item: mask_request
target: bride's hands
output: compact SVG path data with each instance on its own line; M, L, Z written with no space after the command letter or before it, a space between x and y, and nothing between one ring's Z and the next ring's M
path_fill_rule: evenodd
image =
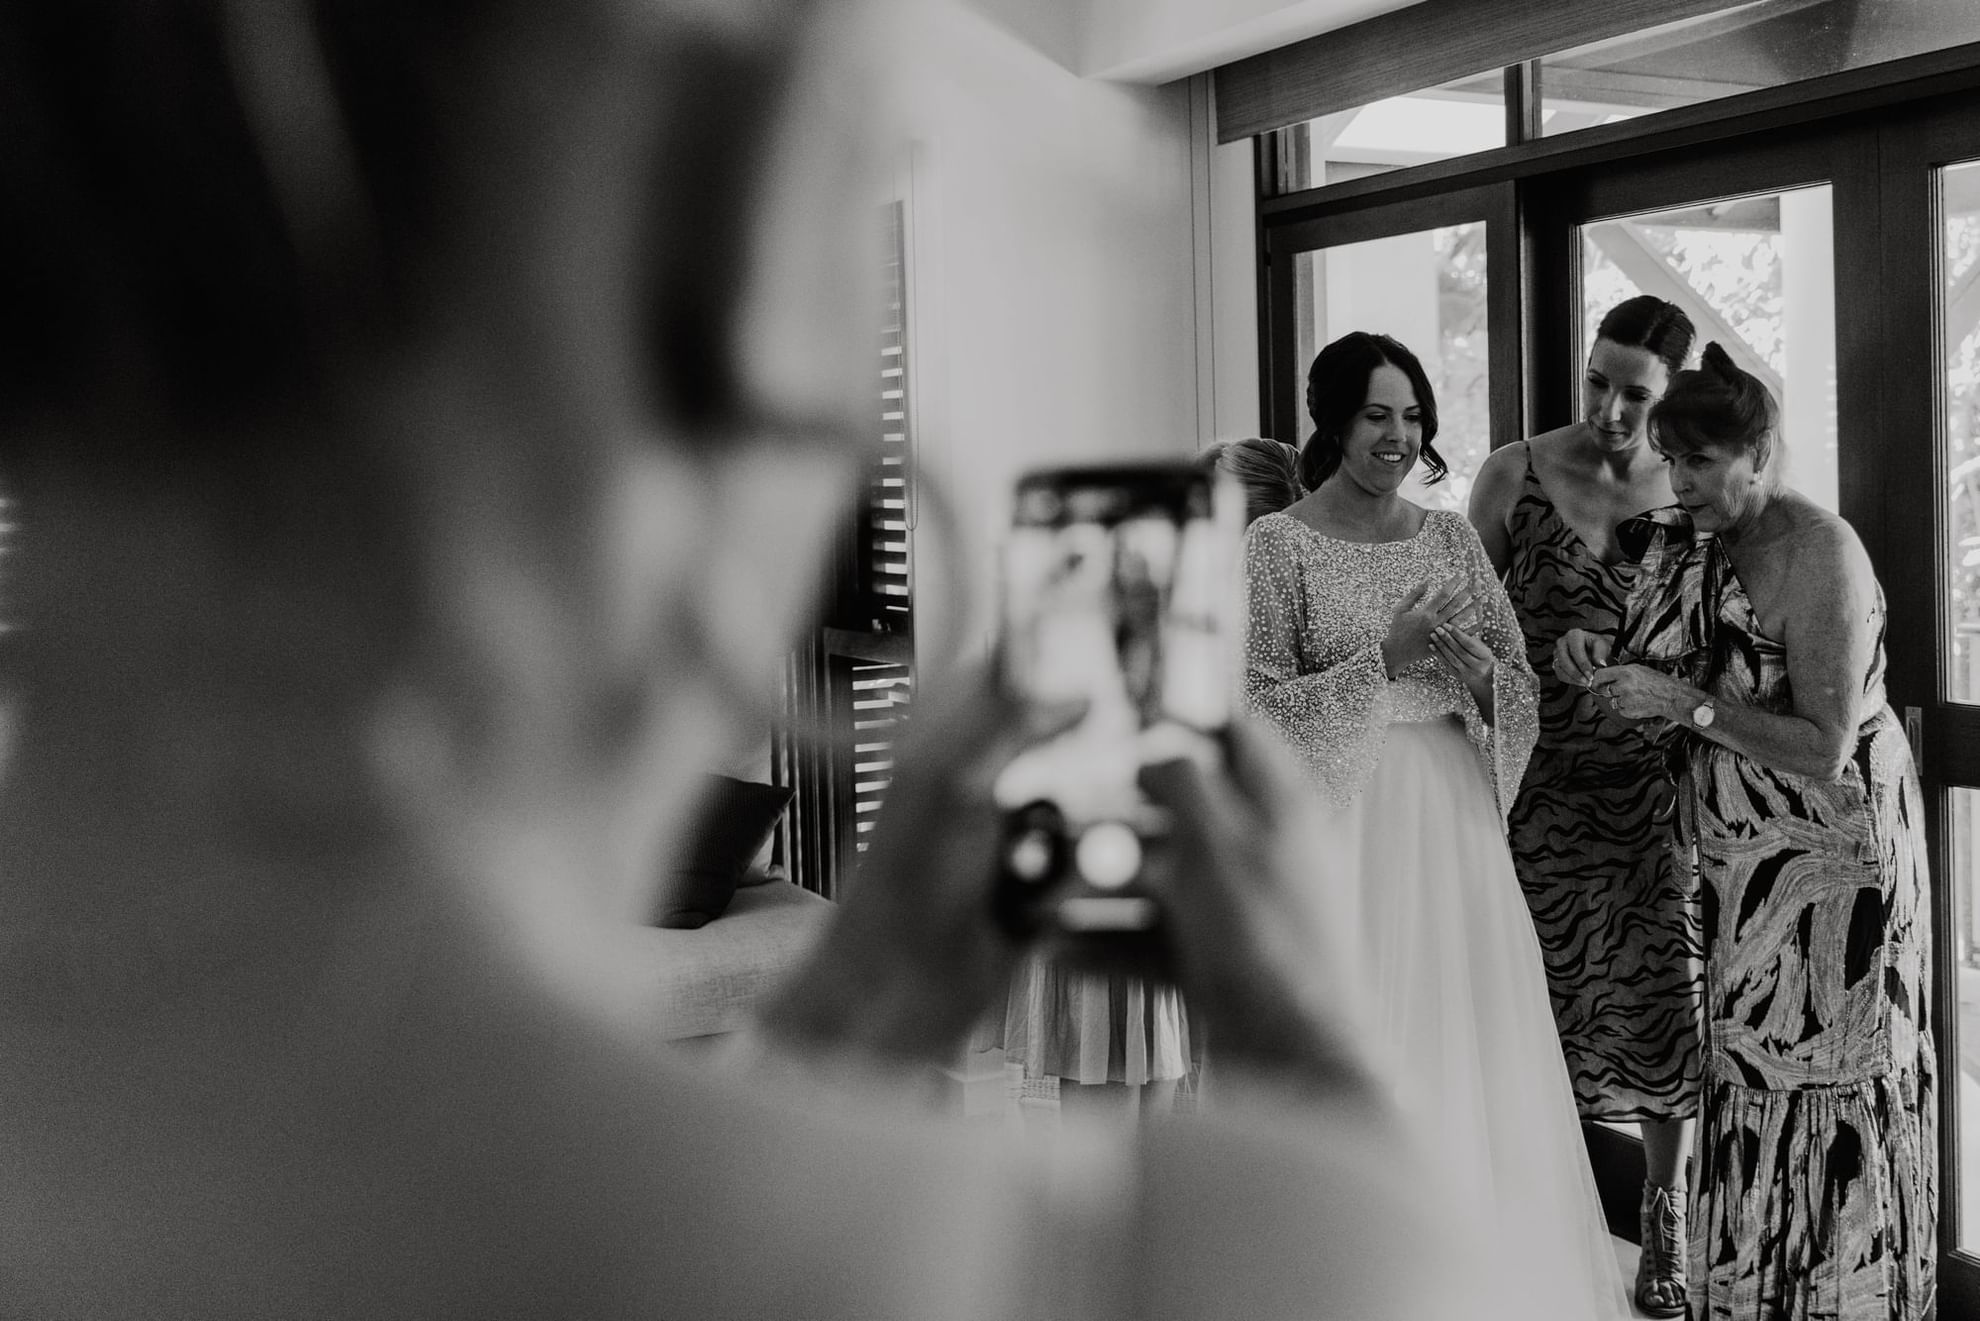
M1454 625L1442 625L1433 631L1431 639L1432 653L1442 665L1465 685L1488 724L1493 720L1493 699L1496 658L1487 646L1477 638Z
M1393 613L1389 630L1381 646L1386 673L1391 679L1417 662L1437 656L1432 640L1437 629L1450 624L1462 629L1472 625L1476 618L1470 586L1460 579L1433 585L1427 578L1420 581L1406 594Z

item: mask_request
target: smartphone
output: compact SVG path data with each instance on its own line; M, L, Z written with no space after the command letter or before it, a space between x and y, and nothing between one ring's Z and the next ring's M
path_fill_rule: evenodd
M1004 927L1024 937L1049 927L1074 936L1135 937L1154 933L1163 919L1157 902L1139 883L1161 839L1159 820L1137 788L1136 777L1149 743L1177 730L1214 736L1228 724L1235 699L1243 500L1235 481L1186 461L1053 468L1026 473L1016 484L1001 567L1001 677L1010 692L1048 727L1055 713L1079 711L1077 720L1022 750L998 777L994 793L1005 820L996 907Z

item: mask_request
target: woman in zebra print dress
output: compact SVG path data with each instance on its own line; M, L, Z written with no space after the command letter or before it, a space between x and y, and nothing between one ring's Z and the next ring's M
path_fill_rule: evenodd
M1586 683L1621 715L1664 732L1682 751L1681 819L1699 871L1705 947L1705 1056L1700 1169L1690 1247L1692 1315L1702 1321L1917 1321L1934 1307L1936 1192L1935 1058L1929 1025L1930 967L1921 799L1908 744L1884 693L1883 595L1859 540L1843 520L1774 482L1777 409L1769 392L1712 344L1700 370L1680 374L1652 415L1653 444L1665 455L1679 507L1640 521L1642 564L1612 656L1610 639L1576 631L1561 640L1557 677Z
M1694 329L1680 308L1644 295L1615 306L1602 320L1587 363L1580 422L1495 452L1482 467L1470 501L1470 516L1520 618L1531 664L1542 678L1539 739L1508 821L1509 841L1541 944L1556 1022L1582 1117L1641 1124L1648 1177L1641 1206L1642 1249L1634 1291L1638 1306L1651 1316L1676 1316L1684 1310L1683 1227L1687 1157L1698 1084L1696 923L1687 872L1668 846L1669 793L1660 749L1633 727L1612 717L1587 691L1551 677L1555 642L1571 628L1613 629L1635 570L1619 553L1612 530L1622 519L1671 502L1663 464L1647 444L1648 411L1690 352Z

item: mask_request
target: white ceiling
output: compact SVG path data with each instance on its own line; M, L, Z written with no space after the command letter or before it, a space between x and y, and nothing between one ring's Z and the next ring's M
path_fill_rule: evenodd
M1085 10L1080 34L1078 71L1084 75L1131 82L1160 83L1193 74L1239 58L1276 48L1418 2L1414 0L1068 0L1067 7Z
M960 0L964 5L1081 76L1133 83L1161 84L1419 2L1415 0Z

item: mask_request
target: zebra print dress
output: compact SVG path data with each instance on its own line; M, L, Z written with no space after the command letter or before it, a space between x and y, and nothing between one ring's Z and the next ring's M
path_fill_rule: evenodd
M1525 634L1530 662L1541 683L1539 739L1508 821L1509 842L1542 948L1555 1016L1580 1112L1584 1118L1617 1121L1682 1119L1695 1115L1699 1080L1698 1009L1699 939L1689 871L1673 852L1669 822L1672 792L1662 751L1637 727L1609 716L1589 692L1552 677L1555 640L1574 627L1609 634L1619 622L1635 566L1598 561L1561 517L1534 474L1529 451L1523 489L1509 520L1512 554L1505 585Z
M1936 1061L1929 1023L1930 959L1922 801L1907 741L1884 693L1881 591L1874 620L1879 640L1864 686L1864 714L1853 756L1835 782L1774 770L1707 740L1689 737L1681 805L1684 836L1696 851L1705 941L1705 1079L1689 1241L1692 1316L1703 1321L1917 1321L1933 1308L1936 1262ZM1694 539L1681 511L1662 511L1624 528L1625 540L1647 545L1622 640L1633 655L1714 694L1721 703L1786 713L1793 708L1785 648L1762 633L1729 558L1714 538Z

